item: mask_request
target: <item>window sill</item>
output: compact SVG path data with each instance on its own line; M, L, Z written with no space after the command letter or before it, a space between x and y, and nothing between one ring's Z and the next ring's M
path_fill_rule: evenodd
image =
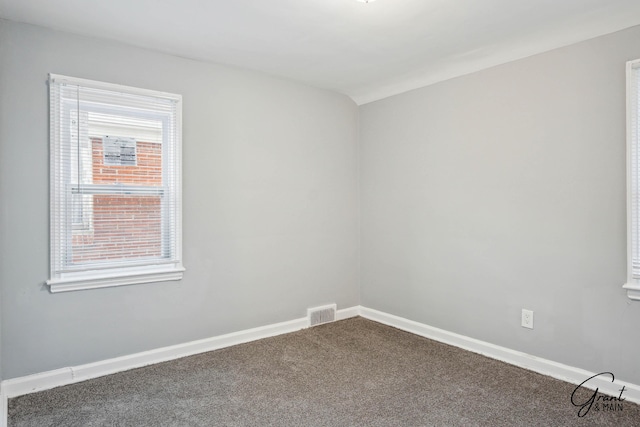
M177 281L182 279L185 269L182 267L171 267L173 268L153 269L147 269L146 271L128 272L121 272L118 274L103 274L99 275L93 274L74 274L70 277L64 277L52 279L46 281L51 293L67 292L72 291L129 285L165 281Z
M640 301L640 284L636 283L627 283L623 285L623 288L627 290L627 294L628 296L631 300Z

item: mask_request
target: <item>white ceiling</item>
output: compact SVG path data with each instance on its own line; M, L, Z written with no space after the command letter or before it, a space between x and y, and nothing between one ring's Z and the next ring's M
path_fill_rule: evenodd
M110 39L195 59L249 68L347 94L361 104L453 77L640 24L640 0L378 0L368 4L349 0L0 0L0 17L80 34Z

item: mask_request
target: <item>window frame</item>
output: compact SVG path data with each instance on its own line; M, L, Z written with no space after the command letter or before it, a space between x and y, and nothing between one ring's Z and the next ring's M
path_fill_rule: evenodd
M93 217L92 212L89 216L84 213L85 205L85 201L77 207L80 209L80 219L76 218L76 212L72 210L70 211L71 221L71 231L72 235L89 235L93 233ZM92 166L90 161L90 157L84 157L77 162L79 153L76 153L76 157L71 157L71 174L73 174L75 169L79 168L78 174L84 178L85 174L90 174L92 179L93 173ZM65 137L69 135L70 139L74 137L72 127L74 125L73 118L70 113L69 115L72 120L70 124L71 129L67 130L67 126L64 126L64 133ZM83 147L86 149L91 149L91 143L89 138L86 139L87 147ZM79 113L75 120L80 120ZM85 199L87 198L82 195L77 195ZM77 129L81 129L81 127L77 125ZM90 205L93 205L93 201L91 201ZM67 106L64 107L66 110Z
M52 293L88 289L156 282L181 280L185 270L182 260L182 96L175 94L54 74L49 74L50 98L49 110L50 116L50 278L45 282ZM106 261L103 266L88 269L64 270L60 257L64 247L68 247L74 231L73 223L62 218L58 214L69 192L73 194L73 184L65 182L61 177L57 183L57 173L62 167L62 140L64 131L58 131L61 127L61 114L53 114L69 107L65 101L53 96L53 83L65 83L93 89L101 89L128 95L139 95L165 99L175 102L175 138L173 174L168 173L167 163L163 161L162 170L163 185L155 188L144 188L139 185L126 186L137 194L149 194L156 193L162 196L170 188L174 188L175 211L162 214L162 236L170 235L174 236L175 255L170 259L164 261L159 258L130 266L110 266ZM148 111L142 112L113 105L105 106L92 106L92 101L86 101L80 111L97 112L110 111L114 113L158 119L163 122L163 130L168 127L168 118L174 115ZM93 183L88 185L78 184L100 194L107 194L115 185ZM163 131L163 154L169 149L168 138ZM175 221L175 234L168 233L168 221ZM73 215L73 211L67 205L64 210L64 216ZM64 221L68 225L63 229L65 237L58 234ZM167 252L163 246L161 253ZM175 216L170 220L167 215Z
M640 198L640 154L634 164L633 153L640 153L640 132L636 129L640 124L640 82L640 58L626 63L626 99L627 121L627 150L626 154L627 162L627 280L623 287L627 292L628 299L640 301L640 277L633 274L633 260L640 258L640 253L634 257L634 233L639 234L640 226L640 207L635 207L634 199Z

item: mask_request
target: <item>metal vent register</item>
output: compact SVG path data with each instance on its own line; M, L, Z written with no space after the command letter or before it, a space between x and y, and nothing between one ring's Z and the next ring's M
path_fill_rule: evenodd
M314 326L334 321L336 320L336 304L329 305L308 309L309 326Z

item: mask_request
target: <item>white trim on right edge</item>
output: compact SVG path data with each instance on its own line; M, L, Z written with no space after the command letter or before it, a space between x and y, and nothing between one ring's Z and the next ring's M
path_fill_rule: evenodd
M577 385L597 374L583 369L573 367L479 340L444 330L414 321L361 306L360 315L365 318L415 334L492 358L548 376ZM598 388L600 392L613 396L619 396L621 387L625 386L624 397L631 402L640 403L640 386L617 380L613 383L610 376L599 376L584 384L585 388L593 389Z
M5 395L2 385L1 381L0 384L0 427L7 427L8 417L8 400L6 396Z
M640 213L637 206L636 195L639 190L638 176L640 167L638 156L638 149L640 149L640 137L639 133L640 107L638 103L640 72L640 59L628 61L626 65L626 109L627 131L626 154L627 189L626 193L627 209L627 283L622 286L627 292L628 298L640 302L640 280L638 276L637 265L639 254L635 252L637 248L638 230Z

